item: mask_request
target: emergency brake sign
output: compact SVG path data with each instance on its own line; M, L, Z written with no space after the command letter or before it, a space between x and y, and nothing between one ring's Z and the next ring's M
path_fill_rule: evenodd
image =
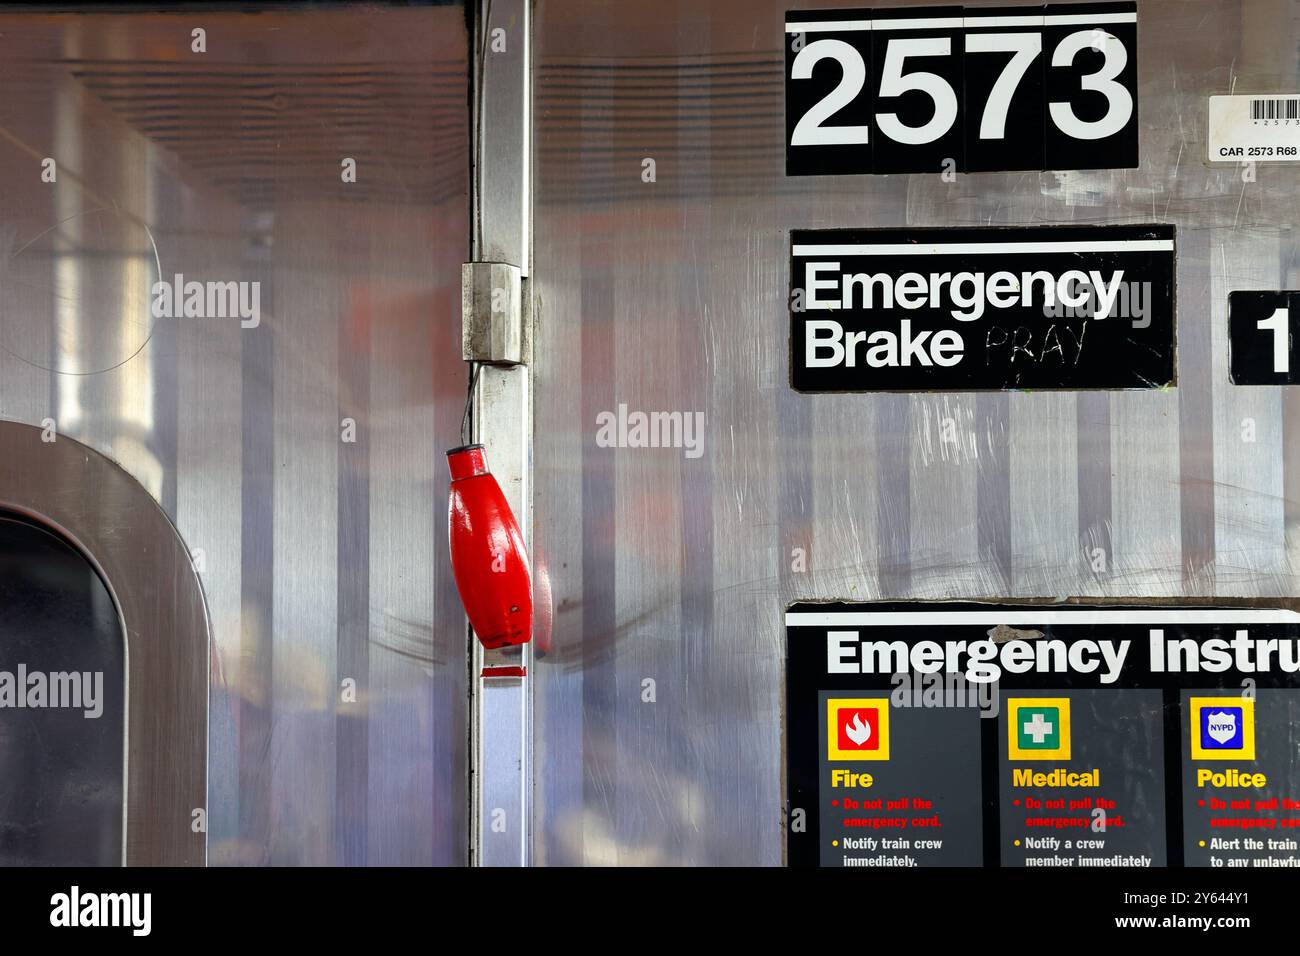
M807 392L946 390L1157 388L1173 384L1175 376L1174 287L1174 227L1170 225L1010 227L1006 228L792 231L790 359L792 387Z

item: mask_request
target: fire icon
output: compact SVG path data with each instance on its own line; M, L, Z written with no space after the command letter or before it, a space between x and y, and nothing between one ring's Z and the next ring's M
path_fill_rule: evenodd
M840 749L878 749L879 735L876 729L878 718L874 708L863 711L842 709L840 713Z
M827 731L828 759L832 761L871 760L889 760L889 712L887 699L854 699L832 698L827 701Z

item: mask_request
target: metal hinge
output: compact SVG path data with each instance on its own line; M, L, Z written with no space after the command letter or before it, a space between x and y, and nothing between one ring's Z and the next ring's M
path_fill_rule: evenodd
M525 305L521 268L510 264L498 262L470 262L462 264L462 356L465 361L504 366L529 364L531 343L527 327L528 310Z

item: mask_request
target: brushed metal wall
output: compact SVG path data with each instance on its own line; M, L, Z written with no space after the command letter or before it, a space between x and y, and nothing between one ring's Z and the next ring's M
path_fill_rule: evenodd
M539 0L535 14L536 366L534 546L546 639L535 660L535 859L541 863L780 863L782 611L794 599L1118 595L1297 596L1300 401L1277 388L1233 389L1226 381L1227 290L1297 287L1300 186L1293 167L1259 167L1254 181L1204 160L1205 97L1212 92L1297 89L1297 8L1285 0L1139 0L1141 168L1121 171L792 179L783 176L782 0ZM465 11L445 8L3 16L0 32L0 231L0 418L56 427L118 461L154 495L196 553L214 630L209 735L210 863L464 863L468 830L465 629L445 558L445 448L456 444L466 376L459 355L458 274L469 245ZM1155 221L1178 225L1178 388L1159 392L805 396L786 384L789 228ZM223 319L152 319L148 291L158 272L201 280L261 282L259 327ZM606 448L597 443L597 415L628 409L704 413L704 450ZM340 161L357 158L357 183L340 182ZM207 53L191 53L191 30L206 29ZM43 158L57 159L58 182L41 182Z
M467 35L462 5L414 9L283 9L247 15L214 8L175 13L3 14L0 23L0 417L40 425L44 420L117 461L159 501L194 554L211 613L213 636L209 730L209 861L214 864L461 864L467 860L467 728L465 630L446 557L446 449L457 444L467 378L460 357L459 268L468 251ZM260 324L245 329L237 318L153 318L150 290L159 273L169 280L260 282ZM356 183L343 183L341 162L356 159ZM44 158L56 160L57 181L42 181ZM193 51L194 29L205 30L206 52Z
M1133 170L1037 173L789 179L783 175L783 15L788 7L870 6L826 0L625 0L619 3L540 0L535 18L537 375L535 557L553 593L552 648L537 664L535 747L539 863L777 864L781 859L783 608L795 599L1240 595L1297 595L1300 532L1300 399L1278 388L1233 388L1227 383L1226 310L1228 290L1298 287L1300 182L1295 166L1260 166L1249 184L1238 168L1205 163L1206 96L1231 90L1297 91L1298 6L1286 0L1139 0L1141 167ZM787 386L788 230L799 228L1154 222L1178 225L1178 388L1151 392L798 395ZM704 453L600 446L596 416L628 409L705 413ZM645 158L655 159L656 182L643 179Z

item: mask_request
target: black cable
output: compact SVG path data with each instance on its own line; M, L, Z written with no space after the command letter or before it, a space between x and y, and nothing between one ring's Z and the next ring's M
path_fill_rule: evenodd
M476 390L481 364L474 362L470 362L473 368L461 425L461 442L462 446L470 444L469 428L470 414L473 398Z

